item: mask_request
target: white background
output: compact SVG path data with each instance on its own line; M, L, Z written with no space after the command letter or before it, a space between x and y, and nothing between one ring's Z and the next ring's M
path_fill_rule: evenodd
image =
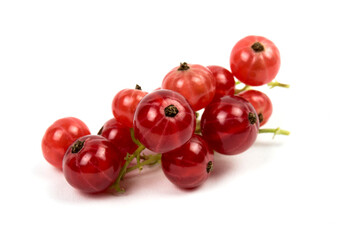
M176 1L22 1L0 1L0 56L1 156L0 239L34 238L39 239L277 239L360 239L360 215L359 98L360 43L358 1L188 1L184 0ZM262 35L273 41L281 52L282 64L276 80L291 84L291 89L275 89L261 88L273 101L274 113L266 127L281 127L291 131L291 137L277 136L273 141L271 135L260 135L252 149L238 156L216 156L214 172L203 186L193 191L183 191L168 182L158 167L144 170L141 174L126 181L127 193L122 196L89 196L72 189L66 182L61 173L48 164L42 156L40 144L46 128L60 117L73 116L82 119L94 134L111 116L111 101L115 94L123 88L133 88L138 82L147 92L157 88L168 71L183 61L205 65L215 64L229 68L230 51L236 42L247 35Z

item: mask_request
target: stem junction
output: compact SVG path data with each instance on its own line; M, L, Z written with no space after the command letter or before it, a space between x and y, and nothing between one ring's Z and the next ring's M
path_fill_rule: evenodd
M123 159L125 159L125 163L121 169L119 174L116 180L108 189L109 192L118 194L119 193L124 193L125 189L121 187L120 186L120 181L123 180L126 174L136 169L142 170L143 166L148 165L153 165L161 161L161 154L151 155L145 156L147 155L141 155L142 151L146 148L145 147L140 141L135 138L133 128L131 128L130 130L132 141L139 147L131 154L127 153L126 157ZM135 166L129 167L130 162L134 159L135 157L137 161L137 163ZM140 160L143 159L143 161Z

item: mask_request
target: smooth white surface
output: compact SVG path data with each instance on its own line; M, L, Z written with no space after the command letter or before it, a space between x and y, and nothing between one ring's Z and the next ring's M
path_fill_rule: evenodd
M0 1L0 40L1 172L0 239L220 239L360 239L360 209L359 185L360 181L359 132L359 48L360 38L358 24L360 20L356 1L185 1L14 1ZM277 136L273 141L271 135L261 135L254 146L244 154L236 156L217 156L213 174L203 186L194 191L182 191L171 185L158 168L145 169L140 176L131 178L125 183L129 191L123 196L89 196L79 193L68 185L60 172L51 167L42 157L40 142L47 127L59 117L74 116L83 119L94 134L111 116L111 101L115 94L123 88L132 88L137 83L149 91L158 87L166 73L182 61L207 65L221 65L228 68L231 48L240 39L251 34L264 36L275 42L281 52L282 64L277 80L291 84L291 89L274 89L262 88L273 101L274 113L266 127L281 127L291 131L291 137Z

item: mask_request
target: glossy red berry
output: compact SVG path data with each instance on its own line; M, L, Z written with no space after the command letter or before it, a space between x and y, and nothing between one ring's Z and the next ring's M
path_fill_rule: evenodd
M260 127L264 125L269 119L272 113L273 108L272 105L271 101L268 96L264 93L256 90L248 90L244 92L242 92L238 95L244 98L252 104L252 105L255 109L258 115L260 124Z
M194 188L199 186L205 182L209 175L213 167L213 151L208 147L207 143L203 140L201 136L194 134L190 140L181 147L169 152L162 154L161 162L163 171L166 176L172 183L181 188Z
M41 144L44 157L47 161L58 169L62 169L62 164L65 153L68 148L74 141L80 137L90 134L90 131L86 125L80 120L76 118L72 117L66 117L68 118L63 118L56 121L47 129L42 139L42 143Z
M101 136L93 135L89 135L80 138L73 143L68 149L64 157L63 164L63 169L64 175L69 184L78 190L89 193L97 193L105 190L115 181L119 174L121 168L125 161L124 158L124 154L120 153L116 147L108 140Z
M211 148L220 153L230 155L238 154L248 149L255 141L259 130L259 121L255 110L251 104L243 98L236 96L226 96L213 102L206 108L202 116L201 123L201 129L202 135Z
M280 54L278 49L273 42L263 37L259 36L249 36L242 39L236 43L232 50L230 60L230 64L231 70L235 77L240 81L247 85L254 86L259 86L270 82L274 79L278 72L280 67Z
M128 153L130 154L134 152L137 148L138 147L132 140L131 135L130 128L119 122L114 118L112 118L106 122L100 130L98 134L106 138L111 142L118 148L120 152L124 153Z
M134 118L134 132L135 136L144 146L152 151L159 153L167 152L179 147L189 140L193 134L195 129L196 119L194 112L184 97L179 93L169 90L159 90L148 94L141 100L136 110Z
M209 69L203 66L197 64L193 64L181 63L179 67L174 68L167 74L163 80L162 85L162 89L169 89L177 92L184 96L187 100L194 111L200 110L208 105L212 100L215 94L215 89L216 85L214 76Z
M134 125L133 124L134 113L138 104L143 97L148 93L143 91L142 91L140 87L137 85L136 89L124 89L117 93L114 98L112 104L112 111L114 116L117 120L119 122L130 128Z
M225 68L218 66L213 65L207 67L213 74L216 81L216 86L215 95L213 99L214 100L222 97L226 95L234 95L235 89L235 81L233 75L230 71Z

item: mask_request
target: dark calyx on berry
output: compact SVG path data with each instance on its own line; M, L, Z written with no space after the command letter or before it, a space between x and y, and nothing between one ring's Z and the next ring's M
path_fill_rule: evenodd
M250 47L256 52L260 52L264 51L264 47L260 42L256 42Z
M178 113L179 112L177 108L173 105L172 104L168 106L164 109L165 115L165 116L170 117L175 117Z
M137 83L135 89L138 90L142 90L141 85L140 87Z
M258 114L259 122L261 123L264 119L263 114L261 113Z
M252 125L256 123L257 119L256 114L252 112L250 112L248 116L248 121L249 119L250 124L252 124Z
M97 135L101 135L103 131L104 126L102 126L98 132Z
M182 62L184 63L180 63L180 67L176 70L181 71L185 71L189 69L190 68L186 62Z
M71 152L73 153L77 153L83 148L84 144L85 141L81 141L80 140L76 141L72 146L72 148Z
M206 173L210 173L213 169L213 162L211 161L209 161L207 165L206 171L208 172Z

